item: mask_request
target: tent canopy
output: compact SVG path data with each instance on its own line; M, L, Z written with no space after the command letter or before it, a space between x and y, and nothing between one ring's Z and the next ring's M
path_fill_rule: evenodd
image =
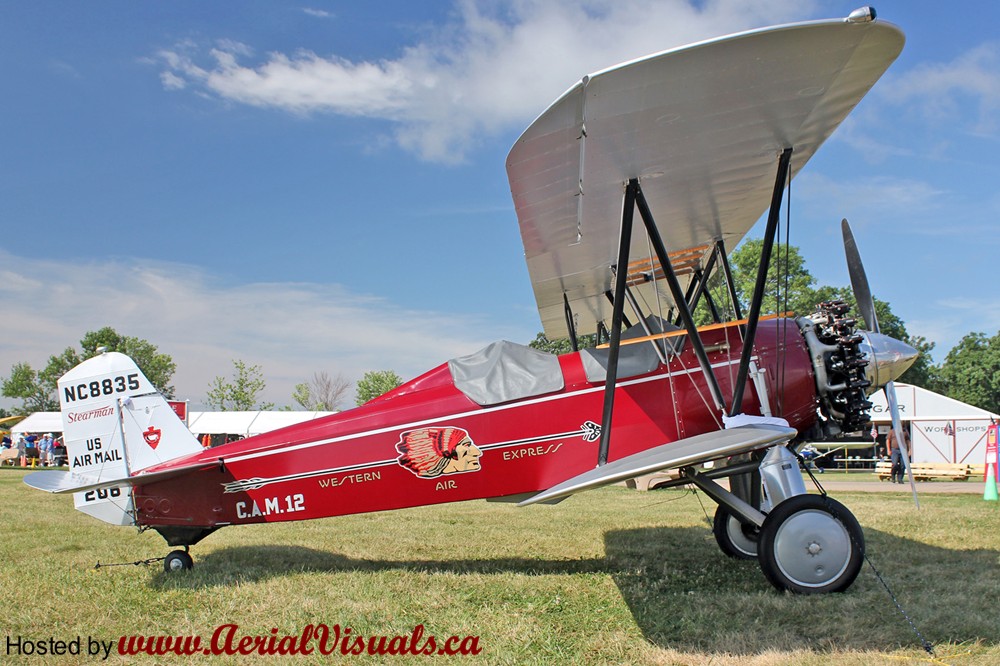
M197 436L206 434L215 435L224 434L250 436L267 432L331 414L334 412L306 411L228 411L224 412L190 412L189 429Z
M63 423L59 412L36 412L26 417L10 428L12 435L27 433L52 433L54 434L63 432Z
M1000 420L1000 416L979 408L917 386L897 383L895 384L901 419L905 421L920 420L941 420L988 419ZM884 392L878 391L867 398L872 402L871 419L878 424L885 424L891 421Z

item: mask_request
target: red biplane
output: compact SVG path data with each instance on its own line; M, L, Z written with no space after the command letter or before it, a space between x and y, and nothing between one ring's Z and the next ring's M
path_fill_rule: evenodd
M448 362L357 409L204 450L129 357L105 352L83 362L58 381L71 471L31 473L25 481L35 488L74 495L77 509L111 523L157 530L175 550L163 559L166 571L192 567L188 548L223 526L320 518L482 498L528 504L555 502L579 491L660 470L679 469L677 484L694 484L718 503L714 532L723 551L732 557L757 558L767 579L778 588L807 593L845 590L861 566L865 537L850 511L824 494L807 494L792 440L815 426L857 432L868 422L868 394L900 375L917 355L913 349L878 333L857 252L845 220L844 231L852 277L869 331L856 330L842 303L825 303L809 316L760 316L764 285L785 187L901 52L904 35L865 8L844 19L785 25L723 37L627 62L582 78L529 126L508 155L507 171L545 335L572 340L596 332L600 345L557 356L505 341ZM744 316L735 294L726 255L766 211L768 216L755 293ZM715 273L728 285L734 316L725 322L706 286ZM711 310L717 322L697 328L692 313L701 303Z

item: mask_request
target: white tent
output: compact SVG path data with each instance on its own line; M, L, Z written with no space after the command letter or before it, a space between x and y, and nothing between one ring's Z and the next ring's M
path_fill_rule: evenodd
M912 458L914 462L935 462L983 464L985 459L986 433L991 421L1000 421L1000 416L995 414L916 386L896 383L896 389L901 419L905 427L909 422L912 447ZM891 420L883 391L879 391L868 398L873 403L872 419L881 432L887 432Z
M63 426L61 416L59 412L36 412L26 417L10 428L12 435L17 435L23 433L33 433L37 434L52 433L57 436L62 434Z
M188 428L195 436L207 435L236 435L242 437L248 437L332 414L335 412L308 411L227 411L223 412L190 412Z

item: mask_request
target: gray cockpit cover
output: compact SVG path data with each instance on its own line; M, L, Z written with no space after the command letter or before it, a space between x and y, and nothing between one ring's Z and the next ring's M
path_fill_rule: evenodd
M507 341L500 341L491 344L476 353L450 360L448 365L456 387L477 404L487 406L559 391L564 387L563 377L557 356Z
M652 372L659 366L660 360L653 345L664 342L649 341L620 347L617 377L622 379ZM606 381L608 361L610 352L608 348L590 348L581 350L580 354L587 379L591 382ZM645 320L650 332L654 334L681 329L665 321L654 315L649 315ZM646 336L646 330L639 324L635 324L621 335L623 340ZM680 353L684 338L678 337L668 341L666 348L672 354Z

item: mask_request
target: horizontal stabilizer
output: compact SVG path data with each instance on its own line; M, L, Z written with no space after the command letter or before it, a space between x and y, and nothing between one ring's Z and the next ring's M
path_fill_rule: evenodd
M568 496L575 493L666 469L677 468L709 461L766 447L790 440L798 434L794 428L775 425L748 425L740 427L706 433L666 444L622 458L579 475L520 502L517 506L526 506Z
M122 478L104 479L62 471L42 471L26 475L23 480L25 484L33 488L56 494L74 493L106 488L143 485L212 467L218 466L218 462L202 462L196 464L176 468L154 473L144 474L140 473L136 475Z

